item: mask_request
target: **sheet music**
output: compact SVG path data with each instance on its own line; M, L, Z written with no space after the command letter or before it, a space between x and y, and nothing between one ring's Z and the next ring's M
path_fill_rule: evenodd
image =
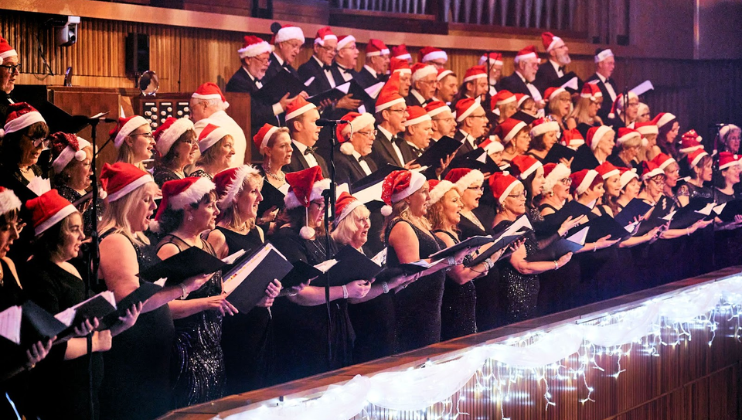
M244 280L248 276L252 273L255 269L265 258L274 247L270 244L266 244L261 250L236 270L232 272L230 276L223 279L223 291L228 295L232 293Z
M651 82L652 81L646 80L634 88L629 91L632 92L639 96L645 93L650 90L654 90L654 88Z
M0 336L4 337L16 344L20 345L20 340L22 312L21 306L12 306L0 313Z
M589 227L585 227L576 233L567 238L569 241L582 245L586 244L585 243Z
M223 262L230 265L233 264L238 259L243 256L246 252L244 249L242 249L222 259Z
M311 77L305 82L304 81L304 85L308 87L309 86L310 86L315 79L315 77L313 76Z
M74 319L78 308L99 296L105 299L113 308L117 308L116 307L115 297L112 291L104 291L99 294L94 296L67 309L55 315L56 319L68 326L70 326Z
M382 266L386 264L387 254L387 248L384 248L371 259L373 262L380 266Z
M319 270L325 273L331 269L332 267L338 263L338 261L334 259L330 259L316 265L314 267Z
M716 205L716 204L717 203L713 202L708 204L703 208L701 209L696 211L696 212L705 216L709 216Z

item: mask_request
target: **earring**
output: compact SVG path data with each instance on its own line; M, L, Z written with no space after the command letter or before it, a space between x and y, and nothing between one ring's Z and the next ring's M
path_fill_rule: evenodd
M271 160L269 159L267 163L267 171L270 172L271 170Z
M187 221L190 222L194 221L193 220L193 216L191 215L190 215L187 217Z

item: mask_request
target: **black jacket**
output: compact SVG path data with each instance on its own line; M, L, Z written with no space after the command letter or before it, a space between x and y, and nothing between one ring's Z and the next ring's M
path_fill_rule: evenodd
M311 96L330 90L332 86L323 68L314 57L310 57L310 59L298 68L298 73L301 81L305 82L314 76L315 80L308 86L307 93ZM333 75L333 82L337 83Z
M502 78L500 82L499 86L497 90L499 91L504 89L509 91L512 93L519 93L531 96L531 93L526 84L515 71L512 75Z
M241 92L251 94L251 132L248 138L252 138L252 135L256 134L265 123L278 126L285 125L284 114L277 116L274 115L272 105L254 96L254 93L259 90L253 79L249 77L247 70L241 67L232 77L227 84L226 89L227 92Z
M392 141L403 142L394 136L390 141L379 129L379 131L373 144L371 154L369 155L379 167L383 166L386 164L394 165L399 167L403 167L405 162L400 162L398 157L392 145Z
M367 176L360 164L360 163L354 156L343 154L338 148L335 152L336 176L336 184L339 185L346 183L350 185L362 179ZM368 155L365 160L373 174L378 168L375 162Z
M292 142L293 153L292 154L291 161L288 165L284 166L282 170L287 173L293 172L297 172L302 170L310 168L304 156ZM322 170L323 177L329 177L329 172L328 167L325 160L318 154L314 152L314 156L318 164Z
M609 120L608 119L608 114L610 113L612 106L612 102L611 97L604 83L600 79L596 73L586 80L586 83L596 81L599 88L603 96L603 101L600 109L599 109L597 114L605 121ZM612 86L615 93L617 95L620 93L613 79L609 78L605 81Z

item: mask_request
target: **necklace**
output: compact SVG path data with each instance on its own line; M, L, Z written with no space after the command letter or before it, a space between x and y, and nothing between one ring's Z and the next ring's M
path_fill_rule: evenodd
M285 182L285 175L280 168L276 173L270 173L263 163L263 168L266 174L266 175L275 180L282 183Z

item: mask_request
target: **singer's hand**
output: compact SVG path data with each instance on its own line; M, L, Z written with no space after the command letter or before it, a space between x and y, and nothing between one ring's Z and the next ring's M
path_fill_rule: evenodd
M355 109L359 108L362 104L360 100L353 99L353 94L348 94L339 99L336 105L336 108L349 109Z

